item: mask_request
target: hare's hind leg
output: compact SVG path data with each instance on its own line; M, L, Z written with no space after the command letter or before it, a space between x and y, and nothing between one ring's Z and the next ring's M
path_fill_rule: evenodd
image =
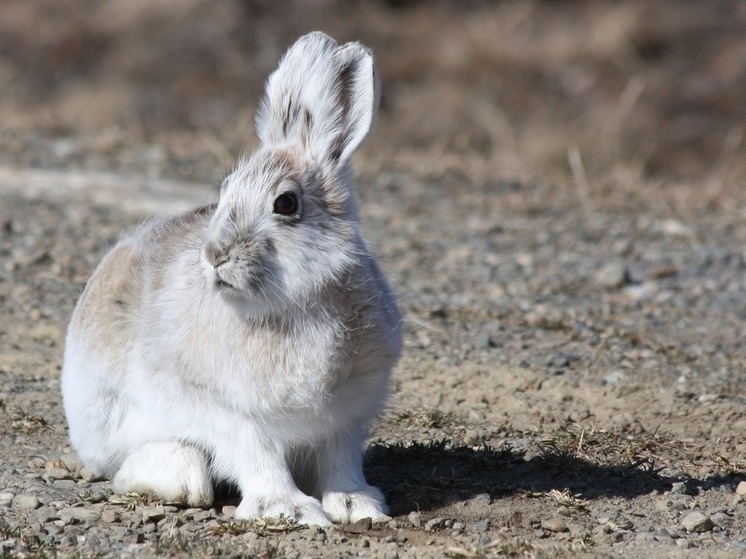
M168 502L187 504L191 506L205 506L213 501L213 489L206 456L203 452L196 448L182 443L165 441L148 443L135 450L126 457L113 479L113 488L120 493L133 492L154 495Z

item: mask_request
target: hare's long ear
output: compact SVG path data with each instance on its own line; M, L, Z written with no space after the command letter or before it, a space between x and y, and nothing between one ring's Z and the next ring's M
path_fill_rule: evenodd
M366 137L372 126L378 102L378 90L372 53L359 43L350 43L340 46L331 38L320 32L314 32L300 38L286 53L277 69L268 79L265 96L256 117L257 131L264 146L298 146L318 163L337 167L344 165Z

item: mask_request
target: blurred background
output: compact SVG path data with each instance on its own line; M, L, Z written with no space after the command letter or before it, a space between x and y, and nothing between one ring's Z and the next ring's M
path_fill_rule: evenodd
M599 204L652 190L677 189L671 199L691 208L718 206L740 211L740 188L746 176L746 1L712 0L705 2L629 0L622 1L264 0L3 0L0 4L0 164L36 167L67 167L175 176L184 179L217 182L240 154L254 146L253 115L266 77L295 38L309 30L322 29L340 41L361 40L375 50L382 81L382 108L377 128L358 165L372 174L381 166L487 187L496 180L544 180L578 190Z

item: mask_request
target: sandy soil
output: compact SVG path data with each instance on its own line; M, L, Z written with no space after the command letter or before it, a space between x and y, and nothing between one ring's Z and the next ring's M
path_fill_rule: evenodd
M12 557L97 556L392 557L740 557L746 555L746 381L746 223L745 219L746 9L740 2L433 2L402 1L285 3L281 8L270 2L72 2L39 1L7 3L0 19L0 427L0 555ZM264 78L293 38L314 28L373 46L384 83L381 116L375 135L357 159L358 187L367 235L397 290L407 322L406 349L393 384L390 405L371 436L365 474L387 494L393 521L323 530L272 523L234 523L235 496L226 491L211 510L182 509L133 495L114 495L106 481L91 479L70 451L58 390L63 338L76 297L107 248L149 215L175 212L209 198L239 154L255 145L250 123Z

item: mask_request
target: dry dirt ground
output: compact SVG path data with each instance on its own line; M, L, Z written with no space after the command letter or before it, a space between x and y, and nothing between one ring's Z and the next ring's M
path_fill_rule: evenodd
M746 149L742 140L746 114L746 6L741 2L429 2L412 0L283 2L186 0L178 2L36 0L3 2L0 31L0 557L168 556L285 557L746 557L746 219ZM310 29L323 29L342 40L363 39L377 54L383 86L381 116L374 136L355 163L366 232L398 292L407 323L405 354L398 368L388 409L375 427L366 456L366 476L383 490L392 508L392 522L323 529L231 521L236 496L226 489L211 510L182 509L134 495L113 495L107 481L91 480L70 451L58 392L65 328L78 294L106 248L149 215L175 212L209 198L240 152L253 148L252 117L264 78L291 40Z

